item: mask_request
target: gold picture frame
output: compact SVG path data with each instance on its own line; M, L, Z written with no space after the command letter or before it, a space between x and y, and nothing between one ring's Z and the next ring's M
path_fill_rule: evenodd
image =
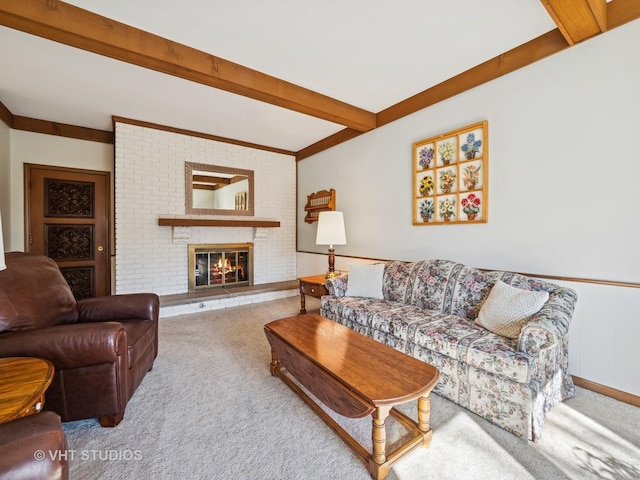
M488 201L488 121L483 121L472 125L413 143L413 226L481 223L487 223Z

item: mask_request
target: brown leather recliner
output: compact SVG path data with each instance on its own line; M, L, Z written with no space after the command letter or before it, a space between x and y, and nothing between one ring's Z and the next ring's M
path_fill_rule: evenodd
M0 271L0 357L23 356L43 358L52 362L55 368L55 376L46 393L44 409L58 412L63 422L81 419L98 417L102 426L115 426L122 420L127 403L146 374L152 367L158 351L158 324L159 300L157 295L150 293L129 294L97 297L76 301L67 283L55 262L46 256L15 252L6 254L7 269Z
M46 411L11 421L0 425L0 480L33 480L37 479L58 480L67 480L69 476L69 455L66 438L62 427L60 417L53 412Z

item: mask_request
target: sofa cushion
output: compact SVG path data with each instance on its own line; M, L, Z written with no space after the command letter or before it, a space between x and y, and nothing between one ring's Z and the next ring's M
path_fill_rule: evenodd
M30 330L59 324L72 323L76 321L78 317L75 299L71 290L55 262L50 257L19 252L6 253L7 269L0 271L0 332L7 331Z
M494 334L470 321L452 315L438 314L418 326L414 332L410 331L408 340L420 346L477 368L517 382L528 383L536 367L534 359L529 355L516 351L516 340L511 339Z
M487 299L481 309L475 322L492 332L505 337L514 339L519 336L520 331L530 316L538 312L549 299L549 294L545 291L528 291L511 286L499 280L493 287Z
M410 303L411 287L416 269L420 265L425 262L411 262L393 261L386 264L383 280L383 295L386 300L408 304Z
M505 274L500 271L484 271L471 267L466 266L461 269L456 281L451 304L451 309L447 312L460 317L474 321L477 317L480 309L489 295L493 286L498 280L502 280Z
M437 312L427 311L415 306L400 304L398 303L389 308L372 313L369 320L370 325L374 330L389 334L394 337L403 340L408 340L411 331L415 330L416 326L424 324L430 318L438 314Z
M384 312L405 306L404 304L382 300L362 298L360 297L337 297L323 296L321 299L321 309L326 311L334 316L343 318L347 322L354 324L371 327L372 319L375 313L379 311Z
M349 277L345 296L359 297L379 299L383 299L382 287L385 263L378 263L376 264L366 264L362 265L354 264L349 266Z
M411 297L407 303L428 310L434 310L439 312L450 311L452 295L452 293L458 273L463 266L452 261L442 260L433 260L426 262L417 262L415 271L411 288Z

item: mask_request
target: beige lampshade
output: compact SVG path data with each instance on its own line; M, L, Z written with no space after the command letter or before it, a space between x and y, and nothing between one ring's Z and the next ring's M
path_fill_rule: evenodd
M316 240L316 245L346 245L346 236L344 223L343 212L335 211L324 211L319 213Z

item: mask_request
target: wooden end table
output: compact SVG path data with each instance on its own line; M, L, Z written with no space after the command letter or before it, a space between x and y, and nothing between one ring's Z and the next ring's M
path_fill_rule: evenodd
M300 283L300 294L301 298L300 303L301 303L300 314L305 314L307 313L305 305L305 294L317 298L319 298L329 293L325 285L326 279L326 274L312 276L302 277L298 279Z
M8 357L0 359L0 424L22 417L40 412L44 405L45 392L53 380L54 372L54 366L48 361L43 359L26 357Z
M313 411L339 435L365 465L373 479L383 480L393 464L415 448L429 446L432 438L430 423L430 393L438 381L439 373L437 368L369 338L320 315L308 314L276 320L265 325L264 330L272 350L271 374L280 378L311 407ZM321 402L335 412L349 418L372 417L372 452L368 451L300 387L298 381ZM390 414L413 435L391 452L387 451L385 420ZM393 407L417 399L417 422Z

